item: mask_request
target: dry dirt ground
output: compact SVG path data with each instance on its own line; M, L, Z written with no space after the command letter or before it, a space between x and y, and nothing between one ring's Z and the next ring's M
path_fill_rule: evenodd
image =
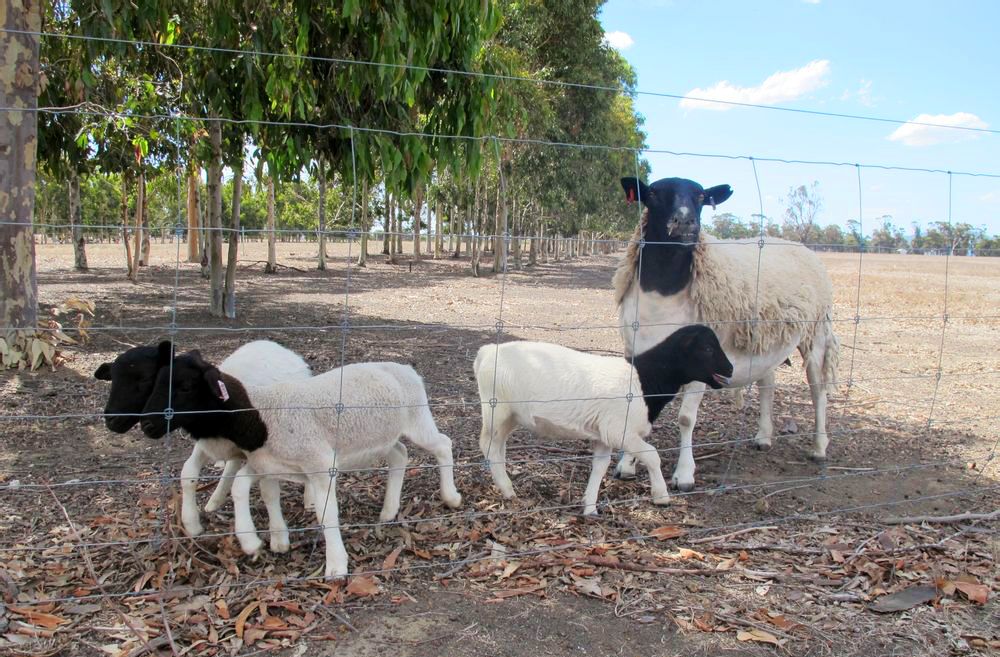
M962 654L1000 648L997 520L887 524L889 516L986 514L998 509L997 421L1000 417L1000 265L998 259L822 254L836 288L836 330L842 341L841 385L830 404L831 447L825 468L806 460L813 417L799 359L779 371L773 449L758 453L745 445L756 429L756 390L739 410L728 395L706 395L696 428L697 488L661 508L648 503L648 479L604 482L600 520L582 520L578 505L590 466L585 445L546 443L520 431L512 438L509 469L520 497L505 504L492 485L478 449L480 414L471 365L477 347L501 337L539 339L612 355L620 351L610 283L617 255L593 256L473 279L466 259L388 261L374 254L365 270L347 266L348 244L331 244L330 270L317 272L314 244L279 244L279 274L262 274L263 244L242 245L237 321L213 319L207 312L208 289L195 264L176 265L176 246L154 243L152 262L135 285L123 279L121 245L90 245L90 272L73 272L70 246L38 245L39 293L44 309L75 295L98 306L88 344L70 350L72 362L55 372L0 372L0 467L0 653L32 655L250 654L313 655L755 655L775 652L812 655ZM356 360L411 362L425 379L436 421L453 440L464 509L451 513L436 500L434 471L414 467L407 475L400 522L375 530L383 473L345 475L339 485L342 524L355 578L351 584L321 582L323 545L314 529L294 533L292 552L248 560L231 536L231 505L203 518L208 536L187 540L177 522L177 475L191 444L180 434L154 444L137 432L110 434L100 418L108 387L91 376L96 366L130 346L163 340L175 306L179 345L218 360L249 339L273 338L304 355L317 372ZM653 438L669 475L676 456L676 402L655 425ZM908 610L879 615L868 606L902 592L927 594L931 599ZM290 527L309 528L316 522L302 511L299 487L287 486L284 503ZM423 453L410 449L413 464L427 463Z

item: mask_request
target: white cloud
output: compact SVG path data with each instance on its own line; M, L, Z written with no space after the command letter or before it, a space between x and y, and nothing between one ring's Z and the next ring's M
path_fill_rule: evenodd
M995 203L1000 202L1000 192L996 191L991 191L979 197L979 200L984 202L991 203Z
M902 125L888 136L888 140L900 142L908 146L925 146L946 143L954 143L974 139L979 136L976 132L923 125L917 125L913 123L928 123L946 126L973 128L988 128L988 124L977 116L967 112L959 112L949 115L940 115L921 114L910 120L914 122Z
M613 31L611 32L606 32L604 36L604 41L617 50L626 50L634 44L634 41L630 35L625 32L619 31Z
M829 60L814 60L801 68L773 73L758 86L750 87L741 87L724 80L706 89L698 88L689 91L680 102L680 106L687 109L729 110L734 106L709 101L716 100L743 103L772 105L797 99L828 84L828 77L830 70Z
M821 0L802 0L803 3L816 5L820 4Z

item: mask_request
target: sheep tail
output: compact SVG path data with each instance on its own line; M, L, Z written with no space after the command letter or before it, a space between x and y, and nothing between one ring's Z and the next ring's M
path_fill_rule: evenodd
M827 314L823 326L823 331L826 333L824 342L825 346L822 365L822 374L823 380L827 386L828 392L835 392L837 385L837 375L840 357L840 342L833 330L833 325L831 316Z

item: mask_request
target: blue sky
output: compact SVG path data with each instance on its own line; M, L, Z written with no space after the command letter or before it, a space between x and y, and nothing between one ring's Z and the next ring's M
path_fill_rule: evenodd
M661 92L824 111L1000 129L1000 43L995 30L1000 21L1000 2L982 1L948 5L926 1L789 0L696 2L692 0L610 0L601 12L608 39L637 70L639 91ZM928 128L861 121L737 107L721 110L696 102L639 95L636 108L645 116L650 149L890 165L1000 174L1000 135ZM882 215L891 213L897 226L948 219L948 180L947 175L865 169L861 173L861 213L867 229ZM859 188L856 168L757 162L765 215L780 220L789 187L818 181L825 204L818 221L843 224L859 215ZM724 183L734 185L734 197L718 209L748 218L760 209L751 163L650 153L653 180L673 176L688 177L708 186ZM986 226L988 233L1000 234L1000 179L954 176L952 219Z

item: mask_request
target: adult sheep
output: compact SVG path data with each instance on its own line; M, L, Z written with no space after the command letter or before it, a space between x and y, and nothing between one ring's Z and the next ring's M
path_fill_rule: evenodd
M640 200L646 209L614 277L615 298L626 356L641 354L681 327L696 322L713 327L734 367L731 388L757 383L760 401L760 418L753 444L760 449L770 447L773 437L772 412L776 368L797 349L803 358L815 413L815 445L810 457L823 461L827 448L826 413L827 391L835 386L840 344L832 330L833 290L825 268L813 252L801 244L774 238L759 240L718 240L701 231L701 210L706 205L716 206L733 194L729 184L705 189L694 181L678 178L662 179L648 186L632 176L620 180L628 201ZM692 435L705 385L697 382L685 386L679 412L680 450L672 482L680 490L693 489L695 466L692 451ZM634 476L634 460L625 455L620 462L616 476Z
M163 341L157 346L139 346L126 350L113 361L101 364L94 373L95 378L112 382L104 412L106 428L116 433L125 433L141 420L143 410L154 388L158 371L169 364L173 350L170 341ZM181 522L187 534L198 537L203 531L196 496L198 480L202 469L208 462L225 461L223 473L205 507L206 511L212 512L221 507L229 495L234 477L245 461L245 456L232 442L222 439L198 440L181 470ZM272 341L258 340L242 346L220 363L219 370L261 386L282 381L308 379L312 374L309 365L296 353ZM280 490L275 481L261 482L261 491L269 511L280 513ZM306 486L304 503L307 509L312 507L310 489ZM279 542L271 543L274 551L286 551L288 546ZM284 520L271 517L272 523L282 524Z

